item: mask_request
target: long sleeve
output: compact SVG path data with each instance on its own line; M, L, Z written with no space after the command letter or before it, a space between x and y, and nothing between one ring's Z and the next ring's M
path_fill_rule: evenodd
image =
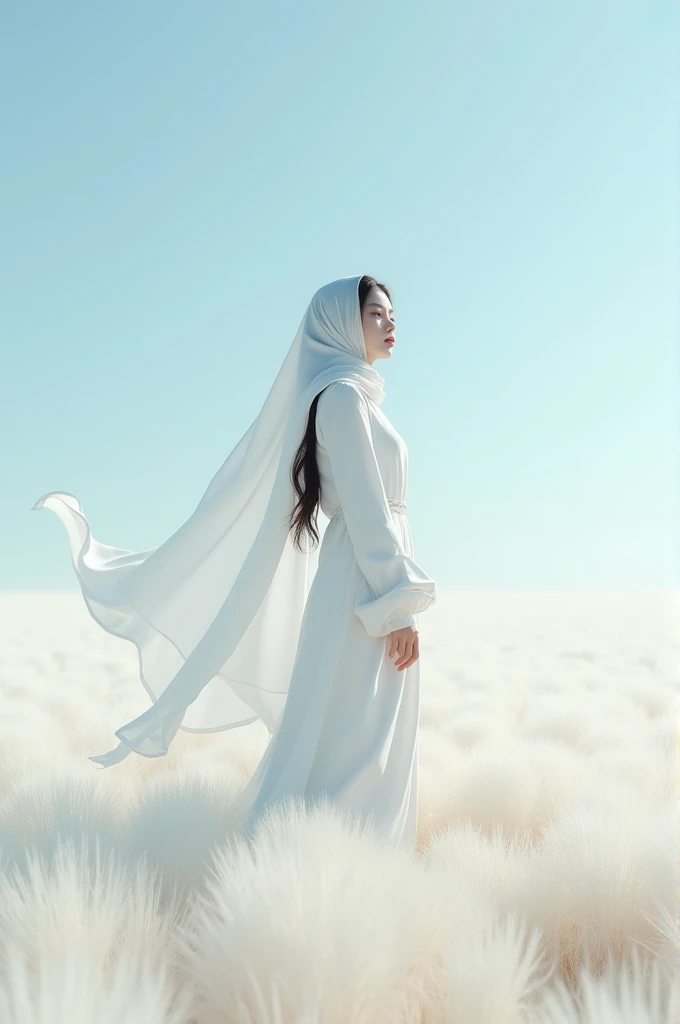
M415 625L414 615L430 606L436 598L436 584L404 550L393 522L373 444L369 412L364 398L356 388L346 382L336 382L323 391L317 407L317 436L326 450L339 500L358 564L369 588L361 588L354 609L370 636L380 637L406 625Z

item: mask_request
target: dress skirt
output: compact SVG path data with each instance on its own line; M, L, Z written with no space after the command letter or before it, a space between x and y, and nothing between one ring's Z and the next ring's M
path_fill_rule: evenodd
M331 517L321 541L317 570L308 595L286 703L260 763L238 801L241 824L249 834L268 807L292 795L310 806L322 797L361 820L395 846L415 851L418 807L418 729L420 698L419 660L401 671L395 666L396 656L388 659L390 636L370 636L354 610L364 579L341 510ZM412 555L412 541L406 512L392 511L393 523L406 553Z

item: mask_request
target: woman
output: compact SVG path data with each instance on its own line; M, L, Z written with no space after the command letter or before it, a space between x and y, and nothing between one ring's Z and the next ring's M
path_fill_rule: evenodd
M213 732L262 720L272 734L265 754L238 801L237 820L249 829L267 807L287 797L326 798L371 822L398 846L415 846L417 806L417 732L419 705L419 654L416 616L436 599L436 585L415 562L406 512L407 448L382 411L383 379L372 367L377 358L391 358L395 327L389 290L365 275L333 281L315 293L260 414L220 468L189 520L159 548L136 553L103 546L94 540L77 498L64 492L49 492L33 508L52 507L67 527L73 561L89 611L104 628L137 644L141 679L155 702L146 712L117 731L119 748L91 760L108 767L134 751L145 756L164 756L176 731ZM304 549L305 534L318 541L317 507L328 517L320 545Z

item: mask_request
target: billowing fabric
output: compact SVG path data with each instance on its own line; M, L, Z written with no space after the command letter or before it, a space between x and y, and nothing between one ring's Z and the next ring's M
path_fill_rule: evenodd
M316 410L317 452L321 486L320 507L330 519L321 542L318 565L306 605L288 697L282 716L259 764L234 807L234 823L249 833L270 805L303 794L306 802L329 796L334 805L368 821L396 846L413 850L416 845L420 660L401 671L388 656L388 632L418 622L418 615L436 599L436 585L415 562L406 506L408 463L407 446L380 408L351 384L338 381L323 391Z
M302 623L313 617L328 670L336 653L335 670L327 685L348 689L348 680L337 673L361 669L353 684L363 693L377 682L387 632L409 622L435 598L435 585L414 562L407 519L397 504L406 500L406 448L379 408L384 398L383 379L367 361L355 276L332 282L315 293L261 411L211 481L192 516L160 547L136 552L104 545L94 538L78 498L63 490L46 493L33 507L55 510L66 527L72 561L89 612L106 631L136 643L140 678L154 702L142 715L115 731L120 743L113 751L90 759L103 766L114 765L133 751L147 757L165 756L176 731L215 732L262 720L274 736L294 683L298 694L306 690L303 664L318 674L318 654L305 639ZM341 507L327 526L320 522L321 547L299 551L293 545L289 517L297 498L291 476L292 459L305 433L311 401L322 391L317 410L318 458L322 484L321 509L326 516ZM414 676L413 667L397 674L397 684ZM358 651L372 651L371 671ZM329 551L322 576L317 580L322 554ZM297 723L302 736L307 725L307 715ZM332 584L327 570L330 564L337 564Z

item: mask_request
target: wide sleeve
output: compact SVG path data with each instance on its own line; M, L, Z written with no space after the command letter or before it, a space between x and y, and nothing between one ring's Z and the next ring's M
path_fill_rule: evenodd
M416 625L414 615L430 606L436 598L436 584L404 550L393 522L373 444L369 414L365 398L350 383L337 382L324 389L317 407L317 436L327 452L337 493L357 562L368 586L360 588L354 608L369 635L379 638L405 625Z

